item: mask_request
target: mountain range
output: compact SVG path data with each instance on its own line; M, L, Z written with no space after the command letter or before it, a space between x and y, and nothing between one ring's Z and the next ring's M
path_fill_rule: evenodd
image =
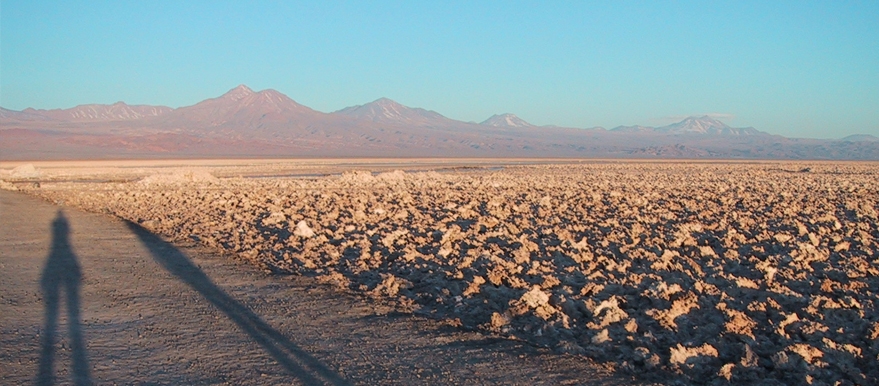
M533 125L512 114L495 115L480 123L457 121L430 110L408 107L386 98L328 113L313 110L274 90L254 91L241 84L221 96L176 109L164 106L130 105L120 102L111 105L89 104L66 109L42 110L29 108L19 111L0 108L0 160L134 158L247 157L526 157L792 159L879 159L879 141L871 135L856 135L837 140L788 138L763 132L753 128L734 128L708 116L690 117L664 127L622 126L608 130L600 127L584 129Z

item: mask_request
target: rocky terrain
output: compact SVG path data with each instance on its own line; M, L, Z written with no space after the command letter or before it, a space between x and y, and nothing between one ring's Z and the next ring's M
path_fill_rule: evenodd
M671 163L597 162L567 165L518 165L445 171L347 171L339 175L261 178L219 177L207 171L159 173L129 182L54 181L44 175L39 183L28 182L41 172L26 168L0 175L2 188L22 190L55 201L132 220L153 231L180 240L193 240L281 273L313 276L346 290L393 302L400 310L447 320L465 329L485 331L592 358L646 378L700 384L876 384L879 380L879 169L875 163Z

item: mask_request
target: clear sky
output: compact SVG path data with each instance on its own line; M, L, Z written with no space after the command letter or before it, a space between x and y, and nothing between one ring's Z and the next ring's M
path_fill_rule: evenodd
M156 104L177 107L191 105L244 83L256 90L273 88L316 110L328 112L386 97L412 107L428 108L454 119L479 122L496 113L511 112L534 124L578 127L667 124L688 115L712 114L735 127L753 126L762 131L794 137L838 138L855 133L879 135L879 1L666 1L660 2L594 1L525 2L521 1L314 1L76 1L0 0L0 106L7 108L66 108L88 103Z

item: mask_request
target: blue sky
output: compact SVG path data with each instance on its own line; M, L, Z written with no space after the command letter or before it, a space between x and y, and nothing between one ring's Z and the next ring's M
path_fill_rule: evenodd
M481 121L493 114L511 112L532 123L576 127L667 124L688 115L713 114L732 126L752 126L764 131L794 137L836 138L855 133L879 134L879 1L690 1L646 2L405 1L317 2L277 1L250 2L234 1L1 1L0 6L0 106L16 110L27 108L66 108L88 103L157 104L180 108L216 96L242 83L256 90L273 88L316 110L328 112L386 97L411 107L424 107L461 121Z

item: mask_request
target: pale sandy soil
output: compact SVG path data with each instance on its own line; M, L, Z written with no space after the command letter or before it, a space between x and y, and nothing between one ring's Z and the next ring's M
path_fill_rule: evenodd
M591 162L472 160L447 163L435 159L416 166L400 161L298 160L248 164L230 162L208 165L171 164L156 168L127 166L107 169L82 181L69 165L37 165L32 169L7 167L4 186L91 211L111 213L181 242L194 242L276 272L314 277L343 291L390 303L400 312L426 316L467 330L503 336L605 364L621 374L638 374L648 379L693 383L812 384L873 384L879 379L879 316L876 291L879 286L879 167L876 163L786 162Z

